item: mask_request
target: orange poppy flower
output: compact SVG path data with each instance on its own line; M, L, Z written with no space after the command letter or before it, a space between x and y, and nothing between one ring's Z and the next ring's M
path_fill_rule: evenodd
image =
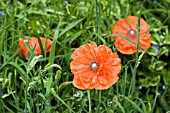
M38 41L39 40L35 37L26 37L26 40L22 39L19 40L19 46L22 48L20 52L19 53L20 56L26 58L24 59L29 59L27 57L28 49L26 45L25 44L26 41L28 41L28 43L31 49L35 49L33 48L35 47L36 56L41 55L42 55L42 54ZM46 47L46 51L49 52L51 48L52 44L52 41L49 39L47 39ZM41 37L40 36L41 43L42 41L42 46L44 47L46 39L47 38Z
M111 49L104 45L97 46L95 42L92 42L81 46L74 51L72 55L72 58L73 60L70 65L71 69L71 72L74 74L73 85L77 88L85 90L94 88L100 90L107 89L117 82L118 80L118 73L120 72L121 66L121 60L116 53L113 53Z
M134 16L129 16L128 19L124 18L120 19L114 26L113 30L112 31L113 34L119 34L127 37L131 40L136 43L138 38L138 29L137 27L138 17ZM150 36L151 38L151 34L149 33L150 29L150 27L145 21L143 18L140 18L140 32L139 45L142 49L146 50L150 47L151 43ZM132 44L124 39L118 36L114 36L115 40L116 38L115 44L119 52L123 53L124 54L132 54L136 52L137 50L136 46ZM139 50L139 52L142 52L142 50Z

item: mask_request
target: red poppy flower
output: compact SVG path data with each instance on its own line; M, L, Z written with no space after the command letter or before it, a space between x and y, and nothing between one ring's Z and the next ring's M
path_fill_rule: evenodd
M129 16L128 19L124 18L120 19L114 26L113 30L112 31L113 34L119 34L127 37L131 40L136 43L138 38L138 29L137 27L138 17L134 16ZM149 34L150 28L150 27L145 21L143 18L140 18L140 32L139 45L142 49L146 50L150 47L151 43L150 36L151 38L150 32ZM116 38L115 44L117 47L118 51L124 54L132 54L136 52L137 50L136 46L132 44L124 39L118 36L114 36L115 40ZM139 50L139 52L142 52L142 50Z
M19 40L19 46L22 48L20 52L19 51L19 55L25 58L25 59L29 59L27 57L28 49L26 45L25 44L26 41L28 41L28 43L31 49L35 49L33 48L35 47L36 56L41 55L42 55L42 54L38 41L39 40L35 37L26 37L26 40L22 39ZM46 46L46 51L49 52L51 48L52 44L52 41L49 39L47 39ZM42 46L44 47L46 39L47 38L41 37L40 36L41 43L42 41Z
M91 43L83 45L78 48L73 52L72 57L73 60L70 65L71 68L71 72L74 74L73 85L77 88L85 90L89 89L93 89L93 88L101 90L103 89L107 89L117 82L118 80L118 72L119 74L121 67L121 63L120 65L121 60L116 53L113 53L111 49L104 45L97 46L95 42L91 42Z

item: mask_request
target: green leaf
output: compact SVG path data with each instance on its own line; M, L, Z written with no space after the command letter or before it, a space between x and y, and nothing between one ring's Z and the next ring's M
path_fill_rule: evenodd
M17 69L20 74L21 74L22 80L24 80L25 83L26 79L26 75L27 75L23 69L18 65L13 62L9 62L5 65L9 65ZM29 78L28 77L28 79L29 79Z
M159 51L158 58L159 58L163 55L168 56L169 52L169 51L166 47L162 47Z
M38 43L43 56L44 56L44 49L43 49L42 41L41 40L39 35L37 37L38 38ZM38 33L36 32L37 35ZM46 39L46 41L48 40ZM45 44L44 44L45 45ZM45 47L45 46L44 46Z
M76 22L72 23L62 31L59 35L59 37L63 35L65 33L74 27L81 22L84 18L77 20Z
M147 52L149 55L156 56L158 55L158 50L156 48L152 47L148 49Z
M5 94L1 97L4 98L5 98L11 95L12 94L16 93L16 91L11 92L13 91L9 92L7 93L9 94Z
M45 96L41 93L36 94L39 95L41 97L42 97L43 100L46 100Z
M27 19L23 14L19 14L15 16L18 17L20 19L24 19L25 21L29 21L28 17Z
M142 58L146 51L143 51L141 55L139 57L137 62L136 69L138 67Z
M168 64L162 61L157 61L154 65L156 70L159 71L163 69L165 65L166 66Z
M47 64L44 69L43 72L43 73L49 70L54 67L61 69L62 69L60 65L56 64Z
M116 100L117 101L113 101L118 105L118 107L121 109L122 113L125 113L125 111L122 105Z
M168 64L162 61L157 61L155 62L149 66L149 69L152 71L157 70L155 71L160 71Z
M52 46L50 52L49 61L48 62L49 64L53 64L54 62L55 53L56 49L56 43L58 39L59 35L59 31L61 23L60 21L59 23L56 30L55 29L54 37L52 42ZM52 69L49 71L51 72L54 70Z
M52 82L52 77L51 75L50 79L48 79L45 86L46 90L46 92L45 96L48 98L50 95L50 90Z
M60 92L68 86L68 85L72 84L71 80L70 82L63 82L59 87L59 92Z
M141 113L143 113L142 109L134 102L127 97L123 95L119 95L119 96L124 98L126 100L131 103L133 107Z
M27 73L31 72L29 71L32 70L35 65L39 60L39 59L44 56L40 55L39 56L35 56L28 65L27 72Z
M27 100L27 108L30 113L31 111L30 104Z
M137 98L140 102L142 104L142 108L144 112L144 113L148 113L146 111L146 107L142 99L138 98Z
M57 87L61 78L61 71L59 69L56 73L55 78L55 84Z
M160 81L160 76L151 77L151 75L148 77L144 78L140 78L139 83L144 87L149 88L147 87L153 86L151 87L157 86Z
M170 74L170 70L168 70L164 68L164 69L161 70L162 75L164 83L165 84L169 84L170 82L170 76L169 72Z
M47 13L40 10L39 11L28 9L29 10L25 10L30 14L35 14L45 16L47 16L47 18L51 16L52 17L56 17L56 15L52 15L48 14ZM61 14L62 14L62 13L61 12Z
M10 113L14 113L13 110L12 110L7 106L4 104L3 103L4 108L6 108L9 112Z
M104 38L98 34L96 33L92 33L95 35L101 40L104 45L108 45L107 44Z
M70 44L71 45L73 41L79 37L83 32L83 30L81 30L79 31L73 35L73 36L70 40L69 42Z
M57 95L53 88L51 88L51 92L55 98L65 105L71 112L75 113L63 100Z

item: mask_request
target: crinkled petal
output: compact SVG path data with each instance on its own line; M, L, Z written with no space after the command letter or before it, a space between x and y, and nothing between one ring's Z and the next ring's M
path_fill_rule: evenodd
M98 79L97 83L96 84L95 89L102 90L108 89L109 88L117 82L119 78L118 79L118 75L116 75L107 79L103 79L103 76L99 76ZM106 74L106 76L107 76L107 75Z
M73 60L70 64L71 72L74 74L73 85L77 88L85 90L90 89L96 88L97 89L106 89L110 87L112 85L118 80L118 76L117 76L120 71L121 67L120 63L122 62L116 53L112 53L112 50L106 46L102 45L98 46L93 42L92 43L86 44L81 46L74 51L72 55ZM95 70L91 70L90 66L91 62L95 62L93 61L97 62L99 67Z
M86 90L89 89L93 89L95 85L96 80L94 80L94 78L96 75L96 74L90 71L85 71L87 72L82 73L84 72L81 72L77 74L74 75L73 84L74 86L80 89Z

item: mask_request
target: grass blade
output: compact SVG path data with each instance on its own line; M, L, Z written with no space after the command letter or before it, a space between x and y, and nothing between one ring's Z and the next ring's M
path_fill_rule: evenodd
M74 27L81 22L84 18L77 20L76 22L72 23L62 31L59 35L59 38L61 36Z
M65 105L71 112L75 113L63 100L58 96L54 90L54 89L51 88L51 92L55 98Z
M124 95L120 95L118 96L122 97L132 104L133 107L141 113L143 113L142 109L134 102L127 97L123 96Z

